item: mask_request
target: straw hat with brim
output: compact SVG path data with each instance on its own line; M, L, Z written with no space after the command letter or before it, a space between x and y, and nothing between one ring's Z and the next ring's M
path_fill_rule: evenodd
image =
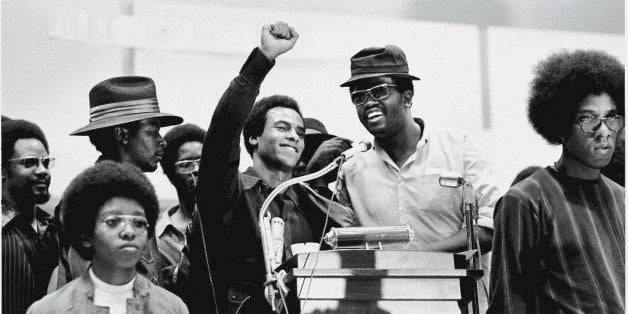
M99 83L92 88L89 93L90 105L90 122L85 126L74 131L69 135L88 135L92 131L136 121L152 118L157 118L160 122L162 127L180 124L184 121L181 117L174 115L160 112L159 106L156 95L156 90L154 81L150 78L137 76L122 76L108 79Z
M393 45L388 45L384 48L378 47L374 47L366 48L351 57L351 77L339 86L346 87L350 85L354 82L362 79L374 77L385 76L404 78L412 80L421 80L417 77L409 74L408 65L405 54L400 48Z

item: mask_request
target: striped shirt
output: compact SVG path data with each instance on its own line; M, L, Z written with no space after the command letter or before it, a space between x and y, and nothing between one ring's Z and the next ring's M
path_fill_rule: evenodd
M536 172L527 179L514 186L499 201L495 209L493 253L490 281L490 298L489 313L624 313L625 294L624 281L625 256L624 252L625 192L623 188L603 175L595 180L586 180L569 177L551 167L547 167Z
M36 218L41 225L47 226L40 237L31 225L31 219L20 213L2 227L2 313L25 313L28 307L46 294L48 281L53 270L57 264L59 248L56 230L51 216L37 207ZM3 202L2 207L11 206Z

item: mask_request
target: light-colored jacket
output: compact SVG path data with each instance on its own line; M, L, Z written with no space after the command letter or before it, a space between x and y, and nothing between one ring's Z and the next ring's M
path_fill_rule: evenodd
M67 284L62 288L48 295L36 302L28 309L27 313L31 314L40 313L109 313L109 307L96 306L93 302L94 296L94 286L89 276L88 271L84 271L79 277ZM168 291L150 282L147 278L138 274L133 287L134 297L127 299L126 305L127 313L189 313L187 307L180 298Z

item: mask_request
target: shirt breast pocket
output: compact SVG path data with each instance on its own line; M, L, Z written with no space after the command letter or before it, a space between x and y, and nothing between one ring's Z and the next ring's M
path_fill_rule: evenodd
M428 172L426 168L426 174L418 176L416 185L415 186L421 210L428 212L434 213L442 218L448 217L450 219L461 214L459 214L461 203L461 195L460 188L455 188L443 186L440 185L440 181L441 173L448 171L447 169L437 168L430 168L432 169Z

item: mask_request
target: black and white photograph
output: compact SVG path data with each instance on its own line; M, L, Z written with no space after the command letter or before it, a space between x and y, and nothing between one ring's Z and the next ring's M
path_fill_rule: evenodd
M613 0L349 0L333 1L311 0L4 0L0 12L0 104L2 136L2 313L625 313L625 1Z

